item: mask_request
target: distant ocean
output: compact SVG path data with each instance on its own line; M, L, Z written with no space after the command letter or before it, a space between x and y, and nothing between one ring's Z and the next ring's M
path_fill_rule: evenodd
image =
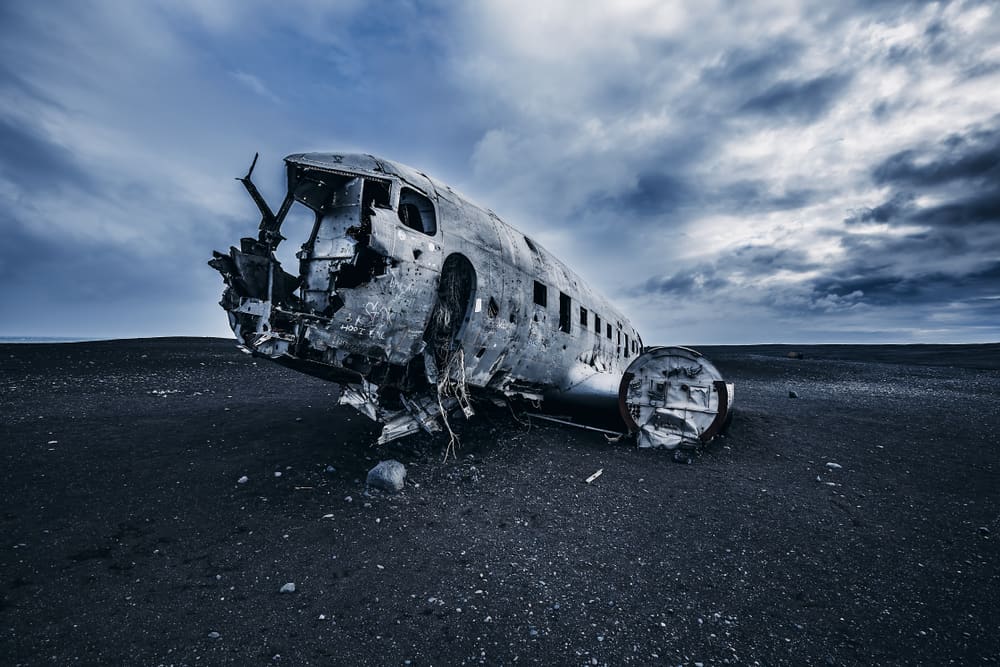
M92 338L70 337L48 337L16 336L10 337L4 336L0 336L0 344L21 343L62 343L85 342L104 340L108 340L105 338Z

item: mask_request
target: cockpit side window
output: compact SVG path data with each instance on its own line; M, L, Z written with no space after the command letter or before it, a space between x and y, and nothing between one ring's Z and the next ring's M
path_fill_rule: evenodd
M436 216L433 204L428 198L412 189L404 187L400 192L398 216L403 225L411 229L433 236L436 232Z

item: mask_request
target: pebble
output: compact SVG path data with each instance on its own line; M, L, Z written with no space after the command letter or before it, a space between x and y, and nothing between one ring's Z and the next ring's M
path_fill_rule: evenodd
M347 496L344 499L344 500L349 503L354 501L353 500L352 496Z
M280 477L282 476L282 472L280 471L275 471L274 473L274 477Z
M979 535L984 537L988 537L990 533L990 531L987 527L983 526L985 527L979 527L978 530Z
M788 395L789 398L798 398L798 394L795 391L789 390Z
M327 465L325 469L326 473L332 473L336 472L336 468L335 467L331 465Z
M825 466L831 469L841 469L842 467L841 465L834 462L827 462Z
M293 593L296 591L296 587L294 583L290 582L283 585L280 589L280 593Z
M211 639L219 639L221 636L219 632L213 631L208 633L208 637Z
M238 484L245 484L249 481L248 477L244 475L240 477L237 481Z

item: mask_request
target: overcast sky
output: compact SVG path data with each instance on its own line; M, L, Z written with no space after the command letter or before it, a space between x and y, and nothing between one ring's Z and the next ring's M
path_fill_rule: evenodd
M541 242L624 308L650 343L855 342L975 342L1000 340L1000 10L997 3L793 2L578 2L393 3L296 1L38 2L7 0L0 10L0 336L90 336L231 335L218 302L223 281L205 260L255 231L260 216L235 178L259 150L258 185L275 206L282 196L282 157L300 151L362 151L400 161L440 178Z

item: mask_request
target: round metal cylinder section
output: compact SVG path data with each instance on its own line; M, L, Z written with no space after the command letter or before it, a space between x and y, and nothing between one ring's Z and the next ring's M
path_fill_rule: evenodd
M636 434L639 447L694 448L709 441L727 425L731 413L733 385L725 382L717 369L697 351L682 347L652 347L631 362L622 378L619 388L619 410L631 433Z

